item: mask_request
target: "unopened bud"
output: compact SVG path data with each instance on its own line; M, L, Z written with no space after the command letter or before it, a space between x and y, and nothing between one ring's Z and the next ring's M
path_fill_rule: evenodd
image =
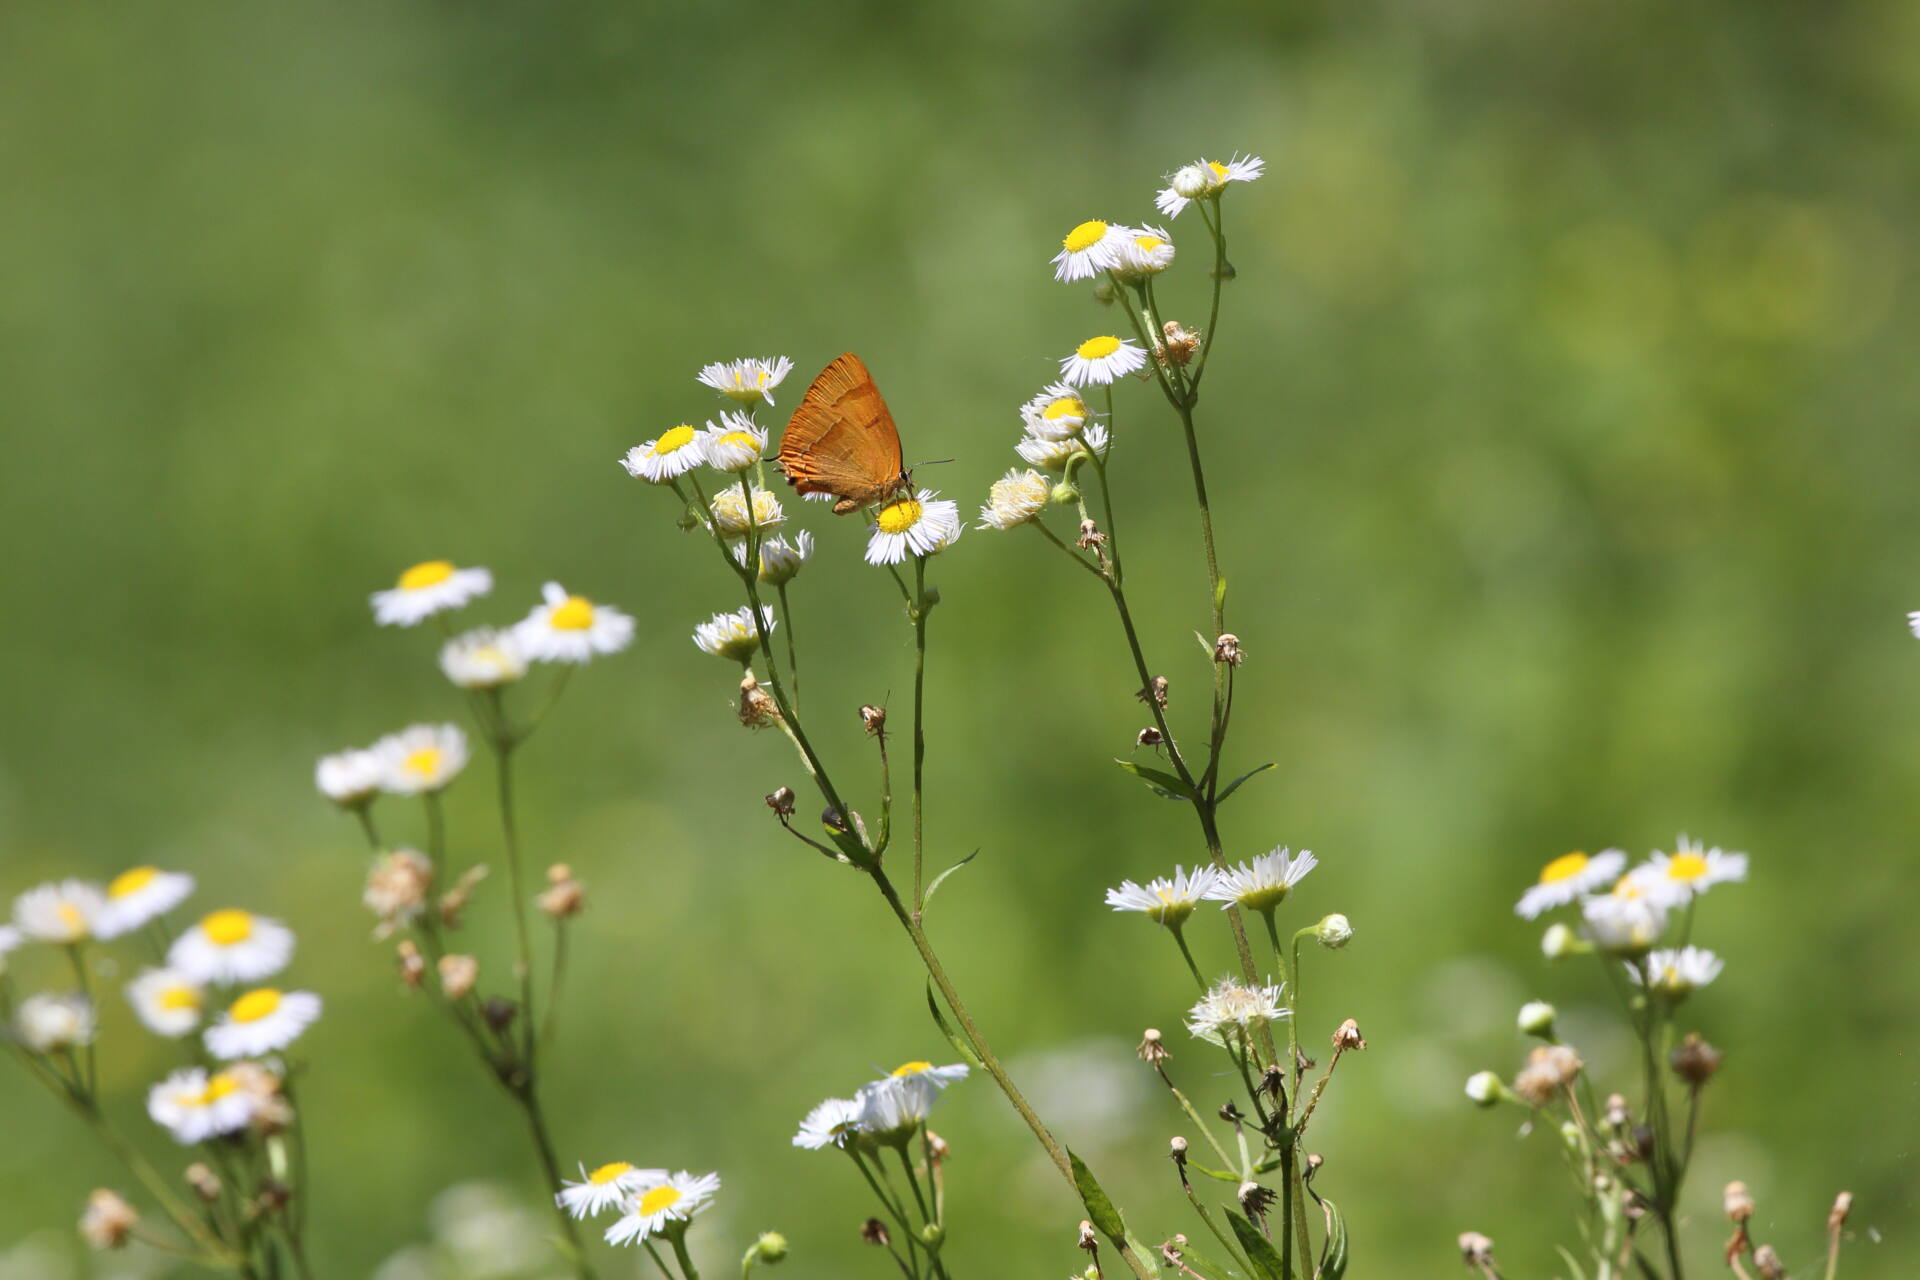
M1786 1268L1779 1258L1775 1250L1769 1245L1761 1245L1754 1250L1753 1259L1756 1268L1762 1280L1786 1280L1788 1273Z
M1511 1096L1505 1084L1497 1074L1489 1070L1483 1070L1469 1077L1465 1085L1465 1093L1475 1104L1483 1108L1490 1108Z
M1548 1040L1554 1038L1554 1026L1557 1013L1553 1005L1544 1001L1535 1000L1524 1004L1519 1011L1517 1021L1518 1029L1525 1034Z
M1164 736L1156 726L1147 726L1139 731L1136 740L1136 747L1156 747L1164 741Z
M791 788L782 786L765 797L765 803L780 817L788 817L793 814L795 807L795 794Z
M1103 274L1096 281L1093 288L1093 298L1102 305L1110 305L1117 300L1119 295L1117 287L1110 276Z
M1310 1177L1320 1169L1324 1163L1324 1157L1318 1153L1309 1153L1306 1158L1306 1165L1305 1176Z
M437 966L442 988L448 998L456 1001L463 998L472 990L477 979L478 963L474 956L461 954L448 954L440 957Z
M1222 633L1216 639L1213 650L1213 662L1236 666L1244 661L1245 655L1237 635L1230 633Z
M410 989L418 989L422 985L426 968L425 961L415 943L409 939L400 941L397 947L397 964L403 980Z
M519 1011L518 1006L513 1002L502 997L495 996L487 999L483 1002L481 1011L483 1019L491 1030L501 1034L513 1023Z
M884 706L864 705L860 709L860 715L864 730L869 736L877 736L883 733L887 718L887 710Z
M939 1223L925 1223L918 1233L922 1242L930 1246L936 1246L944 1240L944 1229Z
M1677 1076L1697 1088L1708 1082L1720 1067L1723 1055L1696 1032L1689 1032L1670 1055L1670 1065Z
M1355 1019L1348 1018L1341 1024L1332 1037L1333 1046L1338 1050L1364 1050L1367 1046Z
M1476 1232L1465 1232L1458 1237L1458 1245L1463 1259L1468 1266L1487 1266L1493 1263L1493 1241L1488 1237Z
M1542 937L1541 948L1543 954L1550 960L1559 960L1570 956L1588 953L1592 950L1592 945L1579 938L1572 928L1564 923L1555 923L1546 930Z
M1063 481L1054 484L1048 497L1053 504L1068 505L1077 502L1080 496L1079 488L1068 482Z
M118 1249L124 1246L139 1223L139 1215L128 1202L112 1190L101 1188L90 1193L79 1227L82 1236L93 1249L100 1250Z
M183 1172L183 1178L195 1196L203 1202L211 1204L219 1201L223 1192L223 1186L220 1179L206 1164L197 1162L188 1166Z
M1169 1156L1177 1163L1184 1163L1187 1157L1188 1143L1184 1137L1176 1135L1169 1140Z
M1837 1195L1829 1214L1828 1223L1828 1232L1837 1232L1846 1222L1850 1213L1853 1197L1851 1192L1843 1190Z
M1756 1210L1755 1202L1746 1184L1741 1181L1732 1181L1726 1187L1723 1194L1723 1203L1726 1215L1729 1220L1737 1224L1743 1224L1752 1218Z
M1353 930L1349 920L1344 914L1335 913L1325 916L1315 927L1315 937L1323 947L1336 950L1344 947L1351 941Z
M789 1251L788 1241L782 1234L775 1232L765 1232L760 1235L753 1246L753 1251L757 1261L769 1264L781 1263L787 1256Z
M1605 1104L1604 1121L1609 1128L1624 1129L1630 1124L1630 1114L1625 1096L1619 1093L1609 1094Z
M537 901L541 910L555 920L565 919L580 914L584 905L584 889L573 877L568 864L553 864L547 871L549 887L538 896Z
M877 1246L887 1246L890 1242L890 1235L884 1223L876 1218L869 1218L862 1225L860 1235L863 1242Z
M1137 1049L1137 1055L1150 1065L1157 1065L1171 1057L1170 1051L1165 1047L1161 1032L1154 1028L1149 1028L1144 1031L1142 1040Z

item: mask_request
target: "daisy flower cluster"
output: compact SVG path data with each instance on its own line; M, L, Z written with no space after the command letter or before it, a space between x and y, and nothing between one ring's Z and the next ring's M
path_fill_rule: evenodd
M573 1219L585 1219L615 1213L617 1219L604 1230L604 1240L613 1245L645 1245L649 1240L662 1239L672 1244L677 1253L684 1249L684 1238L692 1219L709 1206L722 1184L718 1173L695 1175L682 1171L640 1168L627 1161L613 1161L588 1170L580 1165L580 1180L565 1182L554 1199L559 1209Z
M1516 913L1531 921L1560 908L1577 906L1582 922L1579 936L1565 926L1549 930L1542 947L1552 956L1583 946L1626 959L1645 956L1660 940L1677 914L1690 920L1696 900L1717 885L1746 879L1748 856L1695 842L1682 834L1672 852L1655 851L1648 860L1628 870L1626 853L1612 848L1593 855L1575 851L1550 860L1515 904Z

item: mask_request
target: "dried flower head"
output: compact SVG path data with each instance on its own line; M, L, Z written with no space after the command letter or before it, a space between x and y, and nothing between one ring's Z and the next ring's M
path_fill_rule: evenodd
M470 900L474 890L489 872L485 864L475 864L462 874L449 891L442 895L437 908L442 923L450 929L459 927L461 914Z
M537 902L541 910L555 920L570 918L579 914L584 908L584 888L574 877L568 864L558 863L549 867L547 872L548 888L538 895Z
M410 938L399 942L397 949L397 965L404 982L409 988L418 989L422 984L426 967L425 961L417 945Z
M1136 697L1141 701L1155 705L1163 709L1168 706L1168 696L1169 680L1164 676L1154 676L1147 686L1136 692Z
M382 923L376 936L384 937L418 915L424 908L433 880L433 864L423 855L411 849L398 849L376 858L369 871L363 893L363 903Z
M949 1158L951 1151L950 1146L945 1139L935 1132L929 1129L924 1134L925 1147L928 1159L937 1164Z
M777 726L781 719L777 703L761 686L750 670L743 670L736 715L744 727L755 730Z
M1189 363L1201 344L1200 331L1188 331L1176 321L1168 321L1163 324L1163 342L1156 345L1155 357L1162 363L1183 366Z
M1696 1088L1708 1082L1721 1066L1723 1055L1696 1032L1689 1032L1670 1055L1670 1065L1677 1076Z
M446 995L453 1000L460 1000L472 991L478 975L478 961L474 956L462 954L448 954L440 957L437 967L442 987Z
M1078 1227L1077 1248L1097 1257L1098 1249L1098 1237L1090 1220L1081 1220Z
M860 707L860 716L864 732L871 736L879 736L884 732L887 716L886 707L868 704Z
M1756 1210L1755 1202L1746 1184L1742 1181L1732 1181L1726 1187L1723 1194L1724 1211L1729 1220L1737 1224L1743 1224L1752 1218Z
M1363 1050L1368 1046L1361 1034L1355 1019L1349 1017L1341 1024L1332 1037L1332 1044L1336 1050Z
M1630 1124L1631 1118L1627 1101L1623 1094L1613 1093L1606 1099L1603 1119L1605 1124L1610 1128L1618 1130L1627 1128Z
M1095 521L1083 518L1076 544L1080 550L1090 550L1103 546L1107 540L1107 535L1100 531Z
M1213 662L1237 666L1244 662L1245 654L1237 635L1231 633L1221 633L1216 639L1213 649Z
M1471 1266L1490 1266L1493 1261L1493 1241L1485 1235L1469 1231L1461 1234L1458 1238L1458 1245L1464 1262Z
M1537 1107L1545 1106L1576 1079L1584 1064L1573 1049L1564 1045L1543 1045L1532 1050L1527 1064L1515 1077L1512 1090L1530 1105Z
M97 1250L117 1249L124 1246L139 1223L139 1215L128 1202L111 1190L99 1187L90 1194L79 1227L81 1235L91 1247Z
M1788 1271L1771 1245L1760 1245L1754 1250L1753 1259L1756 1268L1762 1280L1787 1280Z
M1852 1192L1843 1190L1837 1194L1829 1215L1827 1224L1829 1232L1837 1232L1846 1222L1850 1214L1853 1198Z
M1161 1032L1154 1028L1149 1028L1144 1031L1142 1040L1137 1049L1138 1057L1149 1064L1156 1066L1171 1057L1170 1051L1165 1047Z
M223 1183L207 1164L197 1162L187 1166L183 1173L183 1178L196 1197L204 1203L218 1203L223 1193Z
M866 1244L885 1247L890 1243L890 1235L884 1223L876 1218L869 1218L861 1226L860 1237Z
M1262 1222L1268 1210L1277 1200L1276 1192L1250 1180L1240 1183L1236 1196L1245 1215L1256 1222Z
M1139 731L1136 738L1136 747L1156 747L1164 743L1164 735L1156 726L1146 726Z
M765 804L782 818L789 817L794 813L796 795L791 788L782 786L765 797Z

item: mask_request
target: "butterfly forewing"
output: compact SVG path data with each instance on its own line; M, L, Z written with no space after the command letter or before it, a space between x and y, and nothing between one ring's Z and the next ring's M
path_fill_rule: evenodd
M831 362L813 382L790 418L776 458L789 482L802 494L825 493L841 499L835 510L849 510L888 498L902 485L903 455L896 425L863 360L847 352Z

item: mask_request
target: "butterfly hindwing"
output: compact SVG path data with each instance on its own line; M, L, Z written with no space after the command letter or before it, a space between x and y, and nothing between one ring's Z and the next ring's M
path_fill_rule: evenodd
M850 351L833 360L811 384L789 421L776 460L789 481L800 493L828 493L852 504L848 509L878 501L899 488L904 463L897 427L864 362Z

